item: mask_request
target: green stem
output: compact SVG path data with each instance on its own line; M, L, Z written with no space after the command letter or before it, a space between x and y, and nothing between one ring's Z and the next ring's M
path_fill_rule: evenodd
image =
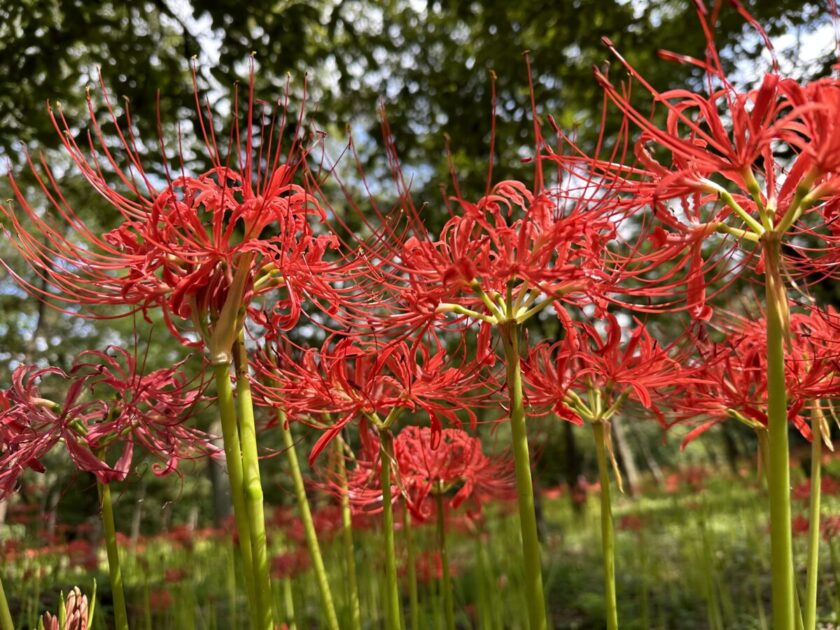
M257 627L267 630L273 630L274 626L271 585L270 580L264 510L264 497L261 482L254 410L248 368L248 358L244 343L244 331L240 331L238 338L234 345L239 428L242 453L245 507L247 511L252 555L255 599L257 606Z
M345 578L347 582L348 600L348 605L350 612L350 629L355 630L361 630L361 616L358 583L356 572L355 551L353 537L351 508L344 455L344 442L339 435L334 441L337 461L337 472L341 489L342 531L342 538L345 567Z
M769 454L767 434L767 430L762 428L755 431L758 441L759 455L761 462L762 480L767 490L769 491L769 477L768 473L769 465Z
M0 630L14 630L14 625L8 602L3 585L2 579L0 579Z
M830 563L834 579L835 593L835 600L836 602L834 610L835 614L840 615L840 557L839 557L834 543L834 539L828 541Z
M446 539L445 506L442 493L440 489L435 494L437 513L437 524L438 544L442 567L442 582L444 605L444 611L447 630L454 630L455 626L454 619L454 611L447 545Z
M529 625L531 630L546 630L548 626L544 599L540 547L538 538L530 460L525 419L519 346L519 325L509 323L501 326L500 330L505 354L510 408L510 419L520 522L520 529L523 554L525 587L528 610Z
M782 280L780 266L780 241L778 233L768 232L764 239L767 340L768 428L768 442L769 458L768 475L770 515L773 626L777 630L791 630L794 626L794 582L791 519L788 429L784 352L786 329L787 296Z
M331 630L338 630L339 626L329 583L306 492L293 437L290 427L286 427L286 417L284 412L278 409L277 414L280 430L283 436L284 448L292 477L297 504L300 518L304 527L305 535L326 619L327 625Z
M109 485L97 482L97 486L99 493L101 515L104 531L111 586L113 598L115 621L116 630L129 630L125 597L116 536L116 532L111 493Z
M290 577L285 577L283 580L283 589L284 611L286 620L289 630L296 630L295 613L294 599L292 587L292 581Z
M401 630L400 601L397 578L393 509L391 501L391 467L393 459L393 438L389 430L382 430L380 436L381 482L383 506L383 527L385 539L386 563L386 610L387 618L386 629L391 630Z
M611 496L608 458L606 444L606 433L608 426L605 421L594 421L592 425L595 441L598 468L599 472L601 489L600 493L601 503L601 526L603 558L605 600L607 620L607 629L614 630L618 628L617 602L615 582L615 545L612 512L611 507Z
M222 428L224 450L240 550L242 559L244 583L248 601L249 616L252 626L256 625L257 605L253 567L253 556L249 521L244 492L244 478L241 449L233 394L230 377L230 363L214 365L214 374L217 393L217 400Z
M811 416L812 433L811 456L811 491L809 511L809 526L807 572L807 585L805 607L805 630L815 630L816 626L820 532L821 474L822 438L822 426L824 418L820 404L817 400Z
M416 554L414 544L414 536L412 528L411 517L408 507L404 504L403 517L403 529L405 534L405 538L407 553L407 573L409 585L410 616L411 630L419 630L419 608L418 589L416 571Z

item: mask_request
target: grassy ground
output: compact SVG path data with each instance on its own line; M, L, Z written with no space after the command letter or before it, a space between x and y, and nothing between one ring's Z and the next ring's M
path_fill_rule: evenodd
M636 497L619 496L615 509L617 533L617 586L622 628L757 629L769 628L769 539L763 489L752 470L741 478L695 470L667 479L666 488L653 488ZM176 528L165 534L122 544L132 628L244 628L246 617L232 539L225 531ZM498 506L488 509L480 521L461 519L452 522L450 535L457 626L487 629L524 627L525 611L520 572L518 530L514 511ZM583 501L573 504L566 491L549 491L542 496L543 545L547 598L554 628L604 628L597 489L592 487ZM37 616L47 610L56 611L58 594L78 584L89 595L95 577L98 587L94 628L110 628L110 597L104 552L87 541L96 535L71 530L72 541L50 546L26 534L30 528L10 523L2 530L5 551L3 578L18 628L37 627ZM271 529L277 616L296 628L319 627L320 613L315 583L307 568L307 559L293 522ZM380 533L367 517L355 534L364 627L376 628L382 625L383 556ZM413 529L418 554L420 628L442 627L442 603L438 586L434 528L427 525ZM824 627L840 622L840 539L823 545L819 618ZM340 617L347 615L341 551L337 539L324 544ZM824 519L840 514L840 497L829 494L824 500ZM804 535L796 540L800 590L804 588ZM323 530L334 530L331 512L325 507ZM407 585L403 585L403 615L410 618ZM807 504L799 500L795 513L802 515ZM396 538L404 553L404 531Z

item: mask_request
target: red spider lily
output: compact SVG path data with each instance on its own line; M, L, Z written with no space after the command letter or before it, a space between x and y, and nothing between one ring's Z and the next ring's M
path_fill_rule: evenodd
M28 291L63 310L75 310L76 305L117 305L140 311L160 306L171 330L187 344L175 326L175 320L189 320L206 343L214 362L228 359L242 305L258 294L282 288L282 298L272 307L272 323L287 330L299 319L301 298L329 290L327 274L333 267L324 261L325 251L335 243L332 235L316 235L314 226L326 218L315 199L294 182L297 170L306 159L312 144L303 140L300 114L290 147L281 142L287 127L288 85L285 98L267 117L264 103L254 98L252 69L243 138L240 133L240 104L236 96L227 154L218 145L212 114L203 112L196 85L198 123L212 168L203 174L187 175L183 162L171 167L161 140L165 186L156 185L159 178L146 173L131 128L131 117L126 109L124 127L102 88L112 127L101 127L89 99L91 127L87 140L91 157L77 144L62 110L50 114L65 148L91 186L119 213L120 225L100 237L71 209L46 161L41 158L42 175L30 158L29 165L60 220L57 225L31 205L12 178L12 186L22 210L2 209L11 224L12 243L49 289L45 291L12 272ZM128 166L121 168L104 138L117 135Z
M596 286L607 279L599 262L606 243L615 237L615 225L605 217L592 216L576 206L566 215L558 198L545 193L533 194L522 182L506 181L496 185L491 193L475 203L458 200L463 212L447 221L438 240L433 242L412 237L407 240L401 252L413 291L437 303L456 303L472 310L484 311L488 308L478 291L492 297L505 295L509 286L515 285L514 299L519 299L526 311L541 294L553 299L577 303L598 293Z
M606 269L607 243L616 237L616 221L607 214L613 210L609 205L593 210L584 203L571 203L559 193L532 192L520 181L505 181L496 185L490 193L475 203L458 200L462 212L450 218L436 240L424 234L408 237L400 249L398 270L404 279L399 293L410 316L429 319L438 313L452 313L460 317L466 316L489 325L511 321L522 322L552 303L559 311L564 303L578 305L594 302L600 307L612 278Z
M628 193L639 206L649 206L660 227L650 233L648 252L635 251L634 269L656 273L636 275L646 303L636 300L638 308L649 310L690 309L695 317L708 319L706 284L719 283L718 292L731 283L742 267L752 263L763 273L763 246L765 234L804 233L822 245L806 247L795 239L787 239L788 267L806 275L814 271L833 274L836 262L831 245L836 239L835 219L839 186L834 130L840 105L836 80L824 79L802 87L774 72L765 75L756 89L740 90L726 78L714 43L713 30L720 3L710 15L698 0L698 15L707 40L705 61L665 52L663 57L701 67L707 75L708 94L683 89L659 92L606 41L633 80L651 94L653 105L664 110L664 121L632 105L629 88L619 89L601 71L595 73L607 96L641 132L635 148L637 163L633 167L584 158L580 160L618 191ZM742 7L734 3L743 17L758 30L771 53L772 48L764 32ZM703 243L716 233L723 236L711 252L700 252ZM746 246L747 255L735 254L731 238ZM680 284L687 285L684 295L674 294Z
M19 367L14 371L12 387L4 392L5 408L0 414L0 495L6 495L13 490L21 473L28 468L44 472L40 460L61 440L78 470L94 473L102 484L125 479L129 471L136 442L153 456L164 460L164 466L153 465L154 474L165 475L175 470L180 458L218 454L218 449L211 444L211 436L184 425L202 392L186 380L181 369L183 362L145 375L139 373L136 359L124 349L113 347L107 352L87 351L78 356L69 375L56 368ZM64 379L67 390L61 403L50 401L40 395L37 381L48 374ZM122 452L113 466L105 462L105 449L112 444L121 444Z
M63 442L69 456L78 469L95 474L100 482L107 483L121 477L120 472L109 466L94 454L86 437L87 427L103 414L103 407L80 401L84 380L72 380L59 368L39 368L22 364L12 374L12 386L3 394L6 407L0 414L0 497L8 496L15 488L22 473L27 469L43 472L44 468L41 460L59 441ZM61 404L55 403L42 397L38 385L39 378L51 375L67 381L67 391Z
M282 553L273 557L271 561L271 575L276 578L291 578L307 570L311 563L311 559L307 551L303 547L296 550Z
M683 446L723 420L734 418L754 428L761 429L767 427L766 326L763 318L753 320L730 316L732 321L725 340L720 343L698 343L703 363L699 368L700 380L692 384L678 406L678 418L673 424L685 422L689 418L702 418L697 426L686 435ZM810 423L802 414L809 402L836 395L840 386L837 367L840 349L833 329L838 325L837 314L832 311L824 312L813 309L807 314L798 313L791 316L790 350L785 357L786 388L788 393L788 419L805 438L811 439Z
M433 431L428 427L406 426L394 439L393 469L391 498L395 503L401 495L413 517L420 521L428 521L436 516L435 494L447 494L447 506L454 510L468 503L473 513L479 514L483 504L490 500L508 500L515 496L512 474L512 463L502 458L491 458L484 454L480 440L459 429L443 429L437 444ZM379 471L382 464L379 448L374 438L369 447L363 450L348 480L351 506L358 512L367 513L379 511L383 505Z
M314 445L309 457L311 463L344 427L352 421L372 422L378 428L389 428L400 414L421 412L428 417L435 435L439 436L443 423L461 425L460 410L473 426L477 419L470 403L479 401L482 395L480 373L473 365L454 366L454 355L447 352L438 339L388 342L348 338L337 340L330 336L320 350L304 349L299 361L279 353L275 360L264 357L255 364L262 381L256 387L261 403L285 409L290 416L310 423L328 413L335 418Z
M824 540L830 543L840 535L840 516L829 516L821 520L821 530Z
M415 516L427 520L433 512L432 494L451 494L448 504L453 510L468 501L479 512L483 503L492 499L511 499L515 494L512 473L512 462L499 458L491 458L484 454L480 439L458 429L444 429L439 443L435 444L431 429L427 427L407 426L397 435L394 444L394 455L398 472L398 482L407 505Z
M85 380L85 387L91 396L102 401L107 411L98 423L88 428L87 441L96 450L112 444L121 444L123 450L115 469L126 475L136 443L153 457L164 461L163 465L152 465L152 471L158 476L166 475L176 469L180 459L220 455L219 449L212 444L213 437L200 430L187 426L186 422L194 413L203 393L203 384L196 385L188 380L183 369L186 358L172 366L143 374L136 357L121 347L111 346L106 352L90 351L82 353L76 360L71 375Z
M646 327L639 322L626 338L622 340L622 328L616 317L609 315L605 322L604 332L600 332L599 326L586 323L575 323L567 328L565 339L554 344L542 343L531 350L530 356L524 366L524 374L529 404L536 410L551 410L562 418L579 425L588 420L609 419L627 399L634 400L653 413L664 424L664 417L658 406L669 394L685 387L697 379L692 370L683 366L685 352L675 352L675 346L661 346L650 334Z

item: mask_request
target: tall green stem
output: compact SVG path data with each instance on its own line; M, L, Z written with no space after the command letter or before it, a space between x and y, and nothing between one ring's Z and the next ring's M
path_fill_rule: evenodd
M768 446L769 454L768 478L770 511L773 627L777 630L791 630L794 626L794 584L790 492L788 429L784 350L787 321L787 297L780 270L780 238L778 233L768 231L764 236L765 288L767 307Z
M253 559L249 520L244 493L244 478L241 449L233 394L230 377L230 363L214 365L214 374L217 393L217 401L221 421L226 463L230 484L230 489L242 560L244 583L249 606L249 616L253 627L257 623L257 604L254 580Z
M2 579L0 579L0 630L14 630L14 625L8 602L3 585Z
M255 419L248 367L248 359L244 341L244 332L240 331L235 347L235 360L239 429L242 453L245 499L249 525L254 577L254 588L258 613L258 628L273 630L274 626L271 585L270 580L264 510L264 498L261 481Z
M355 630L361 630L361 616L357 577L356 572L355 551L353 537L351 507L344 455L344 440L339 436L334 440L337 463L337 472L341 489L342 533L342 542L343 546L348 606L350 614L350 629Z
M804 626L806 630L815 630L816 626L820 533L821 475L822 437L822 426L824 418L820 404L816 401L812 413L811 422L812 428L810 493L808 550L807 571L807 583Z
M289 630L296 630L295 611L293 592L292 585L292 581L290 577L285 577L283 580L283 591L284 611L287 627L288 625Z
M530 460L526 428L523 397L519 345L519 326L513 323L500 325L500 330L505 354L510 410L510 419L520 522L520 528L523 553L525 589L528 608L529 625L531 630L546 630L548 626L544 599L540 547L538 538Z
M393 510L391 492L391 467L393 459L393 438L389 430L385 429L380 431L381 484L383 505L383 527L385 540L386 562L386 610L387 618L386 629L391 630L400 630L402 626L401 621L400 601L397 577Z
M404 506L403 515L403 530L405 534L405 540L407 552L407 573L409 585L410 617L410 624L411 630L419 630L419 607L418 588L416 572L416 554L414 544L414 537L411 520L411 515L407 506Z
M442 582L444 605L444 611L447 630L454 630L455 626L454 619L454 611L452 595L452 588L450 574L446 536L446 521L445 506L442 492L438 491L435 495L437 511L437 524L438 544L442 567Z
M116 535L116 531L111 494L109 485L97 482L97 486L99 493L101 515L104 531L111 586L113 598L115 621L116 630L128 630L128 620L124 590Z
M592 425L594 435L601 489L600 493L601 505L601 525L604 577L605 598L608 630L616 630L618 626L617 603L615 580L615 547L613 521L611 509L611 495L608 458L606 444L606 433L608 426L604 421L594 421Z
M281 410L277 410L277 416L283 438L284 447L292 478L300 518L303 525L308 548L312 562L327 624L330 630L338 630L339 626L328 579L308 500L291 430L286 424L285 413Z

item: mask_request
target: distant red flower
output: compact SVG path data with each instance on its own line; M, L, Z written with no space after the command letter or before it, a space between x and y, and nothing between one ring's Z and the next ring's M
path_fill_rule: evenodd
M621 517L618 521L617 525L618 529L626 531L641 531L645 526L645 522L643 518L636 514L628 514Z
M161 611L171 608L174 602L172 595L168 590L160 589L154 589L149 591L149 605L152 610Z
M484 455L480 439L458 429L444 429L437 444L431 429L427 427L407 426L394 438L394 453L391 495L394 502L402 497L415 520L427 521L436 515L436 494L446 495L445 505L454 510L466 504L471 512L480 513L484 503L493 500L506 500L515 496L511 462L499 457L494 458ZM382 464L376 444L366 450L367 454L357 458L356 468L350 473L349 484L350 501L354 509L367 513L381 509L382 495L379 470Z
M824 517L821 521L821 530L823 537L827 542L831 542L840 535L840 516L835 515L833 516Z
M442 559L439 551L424 551L416 555L415 562L415 567L417 580L421 583L426 583L442 580L443 572ZM450 561L449 571L452 575L456 574Z
M794 536L805 536L808 534L810 526L810 521L806 516L798 515L793 518L792 523L792 531Z
M179 568L167 568L164 572L164 582L172 584L173 583L180 583L186 578L188 574L186 570Z
M296 550L282 553L273 557L271 561L271 575L276 578L280 579L293 577L301 573L309 568L311 561L309 554L303 547Z
M426 427L408 426L401 430L394 440L394 451L400 487L407 504L414 514L422 518L428 518L433 509L433 494L443 493L449 497L446 503L453 510L468 501L474 510L480 511L483 503L489 500L515 497L512 473L512 462L499 457L491 458L484 454L480 439L458 429L444 429L439 443L435 444L431 429Z
M840 481L830 476L821 476L820 492L824 496L834 496L840 494ZM792 493L793 498L802 502L806 502L810 499L812 482L809 478L801 482L793 488Z

